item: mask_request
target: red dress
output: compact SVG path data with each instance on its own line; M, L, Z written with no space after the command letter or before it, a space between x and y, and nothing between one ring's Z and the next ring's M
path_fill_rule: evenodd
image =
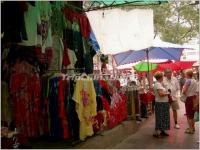
M17 129L19 129L23 140L21 143L25 143L26 142L28 137L37 137L39 132L38 127L37 121L38 117L38 113L39 107L38 109L39 104L40 88L40 82L39 77L35 74L33 74L23 73L23 69L27 67L25 63L21 63L17 65L16 64L17 67L21 66L21 68L15 68L16 72L15 73L11 75L10 91L13 102L13 116Z
M61 125L63 130L63 138L65 139L69 138L69 134L67 120L66 113L65 104L64 99L65 101L65 92L66 88L65 88L67 84L65 83L68 81L64 80L61 79L59 82L59 88L58 86L59 95L58 93L59 97L58 95L59 112L59 117L61 121Z

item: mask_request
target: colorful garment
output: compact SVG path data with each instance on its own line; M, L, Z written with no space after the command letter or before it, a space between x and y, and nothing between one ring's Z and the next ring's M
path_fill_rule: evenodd
M52 14L52 11L50 2L46 1L37 1L36 3L36 7L38 7L40 13L41 23L38 27L38 32L41 36L40 37L40 41L42 48L42 52L44 53L46 48L52 47L52 38L51 23L50 18Z
M36 74L32 74L22 73L22 71L18 70L21 73L16 73L12 74L11 78L10 82L11 81L10 85L12 98L13 102L13 116L16 127L20 130L20 132L24 137L26 139L29 137L37 137L39 132L37 119L38 115L39 108L40 85L40 81L37 75Z
M86 38L89 38L90 32L91 30L88 18L87 17L85 14L82 14L75 12L74 11L67 8L63 9L63 12L67 20L69 20L71 23L75 17L78 21L80 25L80 28L82 36Z
M41 24L40 12L39 11L38 7L32 6L32 5L28 3L27 6L28 4L28 11L26 11L24 15L26 31L27 33L27 38L28 38L27 40L23 40L21 44L23 45L30 46L35 46L40 43L38 37L39 39L38 30L38 25Z
M49 114L51 119L50 120L50 136L54 138L58 139L62 137L63 137L63 129L61 124L61 120L59 116L59 105L58 98L59 90L58 92L59 82L59 77L52 77L54 78L50 79L49 92Z
M78 141L80 138L80 123L77 112L76 111L76 103L72 98L76 84L76 81L74 80L66 80L68 81L67 84L66 88L65 102L67 110L68 125L70 130L69 129L70 133L70 136L73 141Z
M58 93L59 91L58 96L59 94L58 99L59 115L60 121L61 119L61 124L63 131L63 138L65 139L69 138L68 123L67 118L67 114L66 116L67 111L65 105L65 95L67 83L66 80L62 80L62 78L59 82L58 89Z
M56 35L61 38L63 37L63 30L65 29L66 25L66 23L64 15L62 12L62 8L64 7L64 1L52 1L51 5L52 9L51 23L52 29L52 35Z
M96 107L97 106L96 101L96 95L94 85L92 79L91 80L88 76L87 78L82 78L78 80L77 81L73 97L73 99L76 103L76 111L78 115L80 122L80 139L83 140L88 136L92 136L94 134L92 124L92 117L96 115L97 114Z
M49 68L51 70L61 70L62 66L63 57L64 53L64 48L63 43L60 37L56 35L54 35L53 38L52 53L52 57L51 62Z

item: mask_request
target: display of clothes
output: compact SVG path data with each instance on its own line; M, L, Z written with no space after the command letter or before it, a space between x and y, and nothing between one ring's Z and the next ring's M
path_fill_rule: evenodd
M87 15L73 11L65 6L63 2L56 1L56 2L41 1L33 2L4 2L2 4L2 30L3 36L2 40L3 48L3 58L4 74L2 82L2 120L9 123L13 121L14 127L20 132L22 143L26 143L29 138L37 138L44 135L48 136L54 139L72 139L72 141L84 140L88 137L102 131L107 128L112 128L127 118L126 105L126 96L118 92L120 86L118 80L107 80L103 79L95 80L91 79L88 75L76 74L76 69L83 69L80 73L93 74L93 58L96 52L90 42L89 37L91 30ZM66 68L67 74L60 73Z
M82 14L77 13L67 8L63 9L63 11L64 14L66 19L66 24L67 24L66 28L63 33L64 38L64 42L65 42L69 50L75 51L74 52L78 61L76 62L75 67L76 68L85 68L85 72L88 74L94 73L93 72L93 58L96 53L96 52L93 47L90 43L89 38L90 31L90 27L89 22L86 16Z

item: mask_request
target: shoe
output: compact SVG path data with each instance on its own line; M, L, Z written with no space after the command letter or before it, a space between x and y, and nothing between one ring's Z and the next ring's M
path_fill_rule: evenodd
M180 126L177 124L175 124L174 128L176 129L180 129Z
M157 138L161 138L164 137L160 134L153 134L153 137Z
M163 130L160 134L160 135L164 136L168 136L170 135L165 132Z
M194 129L187 128L185 131L185 133L190 134L194 134Z

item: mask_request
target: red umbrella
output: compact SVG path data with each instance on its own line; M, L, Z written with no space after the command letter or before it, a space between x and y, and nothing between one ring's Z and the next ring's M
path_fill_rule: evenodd
M177 62L172 63L174 62L170 62L159 64L158 65L157 71L162 71L168 68L169 68L175 71L180 70L182 70L192 68L192 65L196 62L194 61L175 61Z

